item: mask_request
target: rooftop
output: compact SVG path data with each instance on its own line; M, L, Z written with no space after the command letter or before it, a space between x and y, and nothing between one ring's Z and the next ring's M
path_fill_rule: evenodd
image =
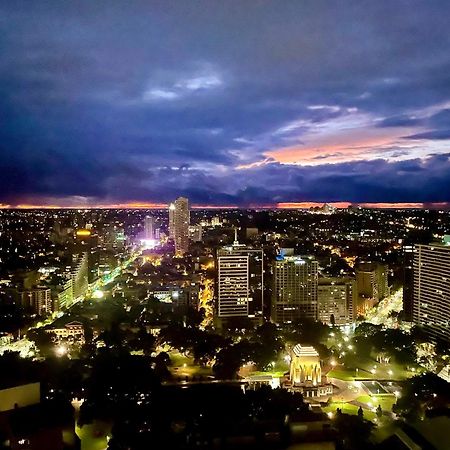
M293 353L297 356L302 356L307 357L305 356L312 357L310 356L318 357L319 355L315 348L311 346L303 346L300 344L296 344L293 348Z

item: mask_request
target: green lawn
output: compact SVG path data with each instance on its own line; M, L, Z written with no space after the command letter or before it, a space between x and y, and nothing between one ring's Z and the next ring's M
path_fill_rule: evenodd
M109 435L111 430L111 425L101 421L95 421L91 424L87 424L80 428L81 427L76 426L76 433L81 441L81 450L106 450L108 445L107 440L107 435Z
M170 351L169 354L172 364L169 369L174 376L188 377L197 376L205 376L212 375L212 368L208 366L208 367L201 366L194 364L193 358L185 356L177 351Z
M396 401L395 396L391 395L379 395L373 396L365 395L357 398L356 401L367 404L372 403L376 407L380 404L383 411L392 412L392 406Z
M328 406L322 408L324 412L328 413L329 412L335 413L338 408L340 408L344 414L357 415L359 407L348 403L343 403L338 401L332 403ZM376 414L368 410L364 410L364 418L371 421L376 418Z
M412 377L420 372L420 368L416 366L416 371L410 371L405 369L404 365L401 365L394 362L387 364L380 364L374 359L353 353L347 353L345 357L340 359L338 365L327 374L330 377L341 379L346 381L362 379L384 379L401 380ZM371 373L375 366L375 373Z

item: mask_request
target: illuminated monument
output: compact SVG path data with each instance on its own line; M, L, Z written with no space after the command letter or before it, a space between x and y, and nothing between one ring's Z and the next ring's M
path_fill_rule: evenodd
M301 391L305 397L318 397L332 394L332 384L322 381L320 357L314 347L297 344L292 348L291 357L289 377L291 389Z

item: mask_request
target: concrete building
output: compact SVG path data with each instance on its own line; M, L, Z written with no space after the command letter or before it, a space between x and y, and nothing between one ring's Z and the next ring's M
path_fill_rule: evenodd
M318 320L318 262L312 257L288 256L279 256L275 262L273 267L274 275L274 284L272 300L272 319L277 323L290 323L303 318Z
M263 301L264 295L263 288L264 282L263 255L263 250L245 246L236 242L232 245L218 249L217 256L218 280L217 281L217 314L220 319L236 317L245 317L261 319L263 314Z
M353 310L354 304L353 298L355 291L354 284L354 280L342 278L319 278L318 285L318 319L322 322L331 325L346 325L350 323L354 320Z
M450 244L440 243L426 245L416 245L414 257L414 296L413 319L414 323L423 327L425 331L435 338L450 341Z
M177 256L181 256L188 252L189 246L189 228L190 220L189 203L187 198L180 197L169 205L169 236L175 241L175 253Z
M404 245L403 248L403 317L405 321L412 322L413 318L414 292L414 252L415 254L414 245Z
M45 288L37 288L35 289L28 290L20 293L21 304L24 310L40 316L45 316L51 314L53 311L53 304L51 292L51 289Z
M147 240L156 238L155 237L155 221L153 216L146 216L144 220L144 239L148 239Z
M365 315L369 309L373 307L377 303L384 298L389 295L388 276L388 266L386 265L374 262L360 262L356 267L356 278L357 300L356 311L357 315Z
M190 239L194 242L202 242L203 234L203 229L201 224L197 224L199 225L193 225L189 226L189 235Z
M73 303L74 299L73 292L73 283L72 276L65 281L63 285L58 287L57 300L57 308L58 310L62 309L66 309L70 307Z
M69 340L80 343L84 343L84 327L82 323L77 321L72 322L68 323L63 327L57 328L50 328L46 329L46 331L55 335L57 340Z
M72 272L72 281L73 299L75 300L85 294L87 290L88 286L89 262L89 255L87 251L82 253L73 255Z

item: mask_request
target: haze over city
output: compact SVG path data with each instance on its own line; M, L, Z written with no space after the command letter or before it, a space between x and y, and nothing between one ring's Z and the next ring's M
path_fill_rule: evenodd
M448 31L449 3L445 1L349 1L345 2L307 1L278 2L262 1L233 1L71 2L44 1L38 2L3 2L0 6L1 50L0 71L0 170L0 203L4 205L46 205L67 206L164 205L180 194L188 197L195 206L276 206L283 203L326 202L426 205L450 202L450 85L448 81L450 36Z

